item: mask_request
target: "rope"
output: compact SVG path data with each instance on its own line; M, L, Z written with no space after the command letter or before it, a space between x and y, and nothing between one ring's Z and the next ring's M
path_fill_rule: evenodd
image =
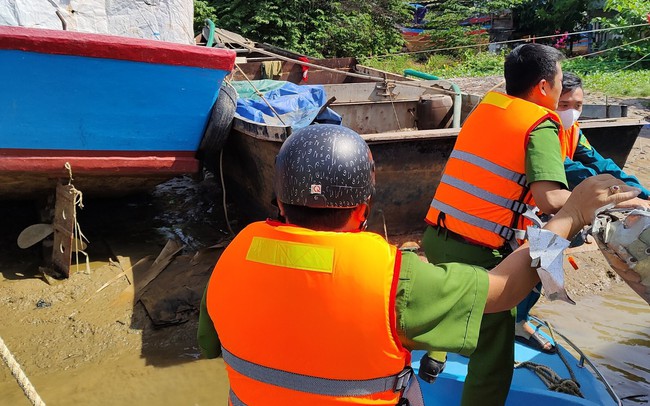
M584 57L591 56L606 52L619 48L629 45L644 41L650 38L650 37L647 37L636 40L623 44L618 45L613 47L602 50L596 51L592 53L582 55L578 55L569 59L583 58Z
M556 353L564 364L570 375L570 379L562 379L557 373L547 366L528 361L515 364L514 368L526 368L534 372L550 390L557 392L564 393L584 398L584 396L580 390L580 385L570 365L562 352L558 349ZM557 343L552 325L544 320L543 324L548 328L551 339L553 343ZM539 329L542 323L535 328Z
M562 360L570 375L572 380L577 382L577 380L576 376L562 352L558 350L557 353L561 360ZM555 337L554 330L550 322L544 321L545 324L549 330L551 340L555 343L557 342L556 338ZM539 325L537 328L539 329ZM580 386L578 383L578 387Z
M647 57L650 56L650 52L639 59L632 63L618 70L618 71L622 71L627 69L632 66L640 62Z
M389 91L387 86L387 90L389 93L389 97L391 104L392 109L394 114L398 129L400 130L402 129L397 112L395 106L394 97L395 95Z
M491 45L498 45L518 42L552 38L559 37L589 33L607 31L624 29L633 28L650 25L650 23L643 23L627 26L603 28L565 33L542 36L531 38L525 38L493 42L481 44L474 44L443 48L435 48L417 51L397 53L373 56L373 58L381 58L405 55L410 55L424 53L470 48L479 47L483 47Z
M235 66L244 77L248 83L253 89L256 94L257 95L266 103L269 108L274 114L282 124L286 126L285 122L283 121L281 117L266 98L265 97L263 93L261 93L248 77L239 66L238 64L235 64Z
M73 214L74 224L74 234L73 232L75 247L75 258L77 266L79 265L79 255L80 251L85 257L86 267L86 274L90 274L89 256L86 252L80 249L79 242L85 240L87 244L89 241L83 233L77 220L77 215L76 211L77 205L80 209L84 207L83 202L83 195L81 191L75 188L72 182L73 179L71 166L70 162L66 162L64 167L68 170L69 178L68 184L71 188L70 192L74 194Z
M532 362L528 361L520 363L516 363L514 368L527 368L536 374L551 391L568 394L584 398L584 396L580 390L580 386L574 379L563 379L554 371L550 367Z
M226 199L226 191L223 173L223 167L222 163L223 159L223 147L220 151L220 155L219 164L221 184L222 188L223 204L224 214L226 222L227 227L231 235L236 235L235 234L230 224L227 210Z
M3 360L10 370L12 374L27 397L34 406L45 406L45 404L38 394L33 386L5 344L0 336L0 354Z

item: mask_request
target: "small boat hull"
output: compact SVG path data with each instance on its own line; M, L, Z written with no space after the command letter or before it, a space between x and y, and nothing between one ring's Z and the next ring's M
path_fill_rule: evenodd
M369 230L384 234L385 230L392 234L400 234L424 230L424 211L429 204L449 155L454 145L456 131L450 129L446 131L437 131L431 130L429 134L423 133L417 134L418 140L404 133L388 133L380 135L363 135L372 151L376 164L376 190L373 196L371 216L368 223ZM277 208L272 204L274 161L283 141L258 138L233 130L224 148L224 174L227 180L227 199L236 201L241 210L242 221L252 221L277 215Z
M0 27L0 75L6 78L0 98L0 125L3 135L0 141L0 179L5 180L0 187L0 196L22 198L54 190L53 179L68 178L67 162L71 168L73 177L86 185L89 193L108 194L115 192L129 193L131 187L159 182L177 175L197 173L200 166L196 156L209 117L223 80L233 67L235 55L233 51L103 35L14 27Z
M620 400L609 384L595 366L585 357L581 353L577 347L563 336L555 331L555 336L561 336L567 347L556 341L557 354L548 354L526 346L518 342L515 343L515 364L528 363L528 367L515 367L506 406L549 406L613 406L620 405ZM449 353L445 369L432 385L419 380L426 406L460 405L463 386L467 372L468 358L457 354ZM556 374L555 378L559 380L574 380L579 386L582 397L550 390L533 369L538 366L543 366L546 370ZM419 369L419 362L424 353L423 351L412 351L412 365L416 373Z
M400 234L422 231L425 227L424 216L447 160L453 148L459 130L450 128L416 129L422 123L416 113L423 97L427 98L432 110L441 110L430 117L447 117L446 122L451 123L452 98L431 87L439 82L424 81L414 85L396 83L389 88L375 83L333 84L323 86L328 96L337 98L329 107L342 116L343 124L361 134L371 149L376 165L376 190L373 196L371 216L368 222L369 230L381 233ZM265 125L235 115L232 131L224 149L223 173L227 181L227 194L243 209L241 216L244 221L252 221L274 216L277 209L272 203L274 164L275 158L283 142L291 133L292 127L288 125ZM465 113L470 110L469 104L475 101L469 96L464 96Z
M515 369L509 394L505 406L546 406L551 405L558 406L589 405L593 406L612 405L617 404L607 392L604 386L586 369L578 366L578 361L564 348L560 346L560 350L568 361L580 385L580 389L586 398L581 398L577 396L551 391L545 385L530 369L522 368ZM444 406L460 404L464 380L467 373L467 366L468 358L450 352L445 370L432 385L420 380L420 382L426 406ZM548 366L562 378L569 379L571 375L558 356L540 353L517 343L515 349L515 362L529 361ZM419 369L419 361L424 352L415 350L412 355L414 361L412 366L417 373Z

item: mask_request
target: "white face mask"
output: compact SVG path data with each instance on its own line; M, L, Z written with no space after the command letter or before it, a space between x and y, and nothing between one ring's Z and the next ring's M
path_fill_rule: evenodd
M568 129L577 121L581 114L581 112L577 110L573 109L569 109L561 111L556 111L561 120L562 126L563 124L564 129Z

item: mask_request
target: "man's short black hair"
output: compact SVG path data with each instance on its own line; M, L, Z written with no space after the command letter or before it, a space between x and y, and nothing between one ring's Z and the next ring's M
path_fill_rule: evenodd
M557 72L557 63L564 58L563 54L558 50L552 47L535 43L527 43L518 46L512 50L505 60L504 67L504 74L506 82L506 91L508 95L519 97L524 97L528 95L533 88L540 80L544 79L551 83L555 87L554 79Z
M355 208L313 208L305 206L286 204L283 203L284 212L290 223L298 226L318 231L331 231L340 229L348 222Z
M563 88L561 94L563 95L574 90L582 87L582 81L580 77L575 74L571 72L563 72L562 84Z

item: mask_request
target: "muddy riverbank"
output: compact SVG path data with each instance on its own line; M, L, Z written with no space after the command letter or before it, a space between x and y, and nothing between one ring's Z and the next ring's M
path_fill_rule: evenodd
M83 209L79 211L79 222L90 243L86 251L89 257L88 264L80 253L81 266L73 270L70 279L60 281L44 276L41 269L42 248L39 244L24 251L16 246L16 237L23 228L38 221L37 207L28 202L1 203L3 217L0 238L0 335L47 405L194 405L225 404L228 387L222 360L200 360L195 338L198 301L212 268L229 236L222 205L222 195L218 180L210 176L202 181L180 179L167 183L148 196L139 196L116 200L85 200ZM566 264L569 294L578 302L618 286L626 287L610 270L593 244L578 248L571 252L579 266L578 271ZM636 142L625 169L638 176L646 185L650 185L650 131L646 130ZM0 404L29 405L28 401L4 365L0 369ZM419 241L420 235L388 236L391 242ZM227 207L232 228L237 229L237 207ZM170 239L178 244L166 256L164 249Z

